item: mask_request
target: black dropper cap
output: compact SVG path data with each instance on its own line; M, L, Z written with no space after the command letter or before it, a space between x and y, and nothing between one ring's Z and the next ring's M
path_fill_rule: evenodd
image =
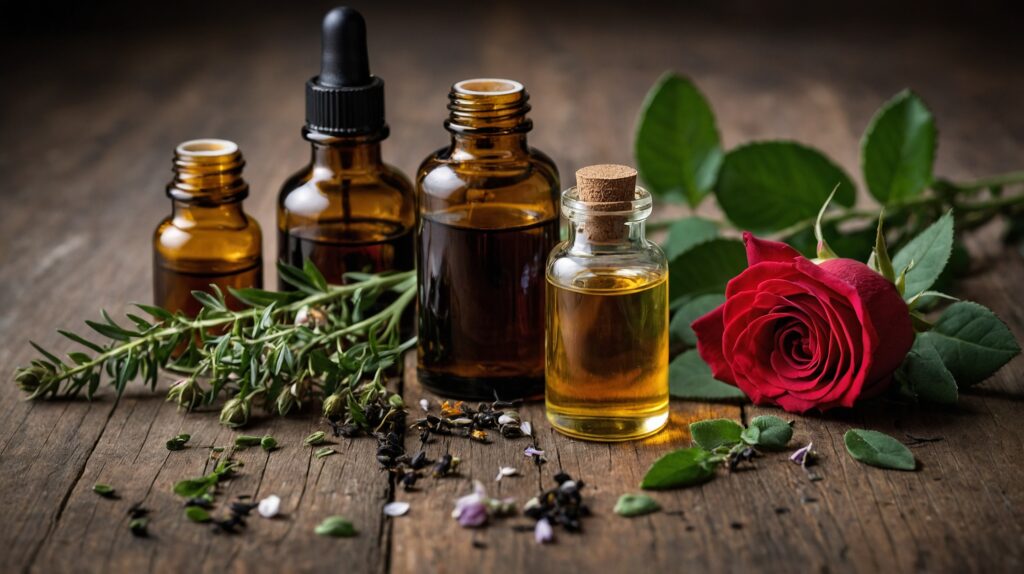
M349 7L337 7L328 12L323 21L321 69L319 75L310 79L306 84L306 126L309 130L338 136L378 135L383 138L388 132L384 112L384 80L370 74L367 48L365 20L359 12Z

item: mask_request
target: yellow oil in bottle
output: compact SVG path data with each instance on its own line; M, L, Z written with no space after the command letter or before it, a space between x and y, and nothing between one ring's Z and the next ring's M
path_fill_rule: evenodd
M546 405L548 418L559 431L577 438L606 441L631 440L654 434L666 425L669 413L668 374L668 277L663 271L615 268L591 268L567 281L547 279Z

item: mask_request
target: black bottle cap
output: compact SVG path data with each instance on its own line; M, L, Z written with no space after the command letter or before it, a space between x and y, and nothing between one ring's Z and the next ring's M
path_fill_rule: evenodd
M384 107L384 80L370 74L367 48L365 20L359 12L349 7L338 7L328 12L323 21L321 69L319 75L310 79L306 84L306 127L312 131L338 136L355 136L376 134L386 138L388 129L385 122Z

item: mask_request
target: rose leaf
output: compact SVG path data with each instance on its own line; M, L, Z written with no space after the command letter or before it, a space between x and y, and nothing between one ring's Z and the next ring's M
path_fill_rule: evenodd
M923 102L909 90L904 90L889 101L874 116L864 134L861 144L861 165L864 179L871 194L884 206L919 195L932 181L932 172L936 146L937 132L933 116Z
M713 293L724 293L726 284L745 269L747 265L745 246L739 239L716 238L696 245L671 260L669 264L669 280L670 300L674 302L681 299L685 301L699 295Z
M898 274L913 262L913 266L906 272L905 281L904 298L908 300L931 287L939 277L949 260L953 245L954 228L952 212L948 212L908 243L896 255L893 260L893 267Z
M958 390L956 382L953 376L945 366L941 356L929 338L918 336L915 340L912 348L901 366L897 376L905 386L909 395L922 400L943 404L956 404L958 397Z
M730 419L710 419L690 423L689 428L693 442L698 446L710 451L721 446L731 446L741 442L741 434L744 430L742 425Z
M773 450L784 449L791 439L793 434L792 426L781 418L771 415L762 415L754 418L743 432L741 437L743 441L752 446Z
M830 193L839 184L833 202L848 207L854 205L855 187L850 178L841 168L819 151L794 142L780 141L750 143L727 152L720 171L715 191L720 205L730 220L738 227L757 232L772 232L815 218Z
M665 74L648 94L640 114L635 142L635 156L640 177L653 194L684 199L693 207L697 206L713 187L722 161L723 154L713 112L704 96L690 80L674 74Z
M718 227L714 222L697 216L692 216L677 220L669 227L667 238L662 246L666 256L670 260L685 252L694 246L714 238L718 236Z
M869 465L887 469L904 470L914 470L916 466L916 460L908 448L893 437L880 432L861 429L853 429L844 434L844 441L847 451L855 460Z
M711 459L711 453L699 447L692 447L678 450L667 454L655 461L646 473L640 485L641 488L648 490L667 489L685 487L701 484L713 478L715 474L715 464Z
M669 328L670 339L674 342L681 342L690 347L695 347L697 343L696 335L691 326L694 321L721 305L725 302L725 296L721 294L708 294L695 297L682 305L675 313L671 321Z
M947 369L951 372L958 386L962 388L982 382L996 372L1011 359L1020 353L1020 347L1010 330L992 311L974 302L962 301L953 304L943 312L931 330L920 335L934 345Z
M746 395L736 387L713 378L710 369L700 356L697 351L691 349L679 355L671 362L669 371L670 387L670 396L677 398L690 400L711 401L725 401L746 400Z
M648 495L643 493L628 493L620 496L613 510L615 513L625 517L630 517L648 514L659 511L661 507L655 500Z

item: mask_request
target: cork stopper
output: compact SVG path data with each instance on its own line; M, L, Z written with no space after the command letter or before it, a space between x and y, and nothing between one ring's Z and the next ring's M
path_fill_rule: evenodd
M631 202L635 199L637 171L633 168L627 166L610 164L602 164L585 167L576 172L577 184L576 188L578 200L588 203L601 204L592 206L593 211L625 211L630 209ZM612 241L623 238L628 233L624 218L611 216L598 218L585 224L589 236L592 241Z

